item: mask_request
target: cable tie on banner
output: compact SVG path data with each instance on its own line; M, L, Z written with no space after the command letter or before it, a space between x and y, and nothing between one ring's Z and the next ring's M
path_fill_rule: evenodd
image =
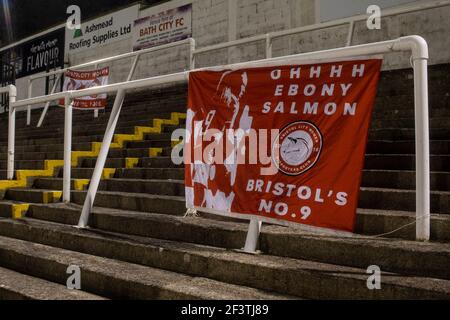
M199 214L198 214L196 209L192 208L188 208L184 216L185 218L188 217L199 217Z
M430 216L429 214L420 216L417 218L412 222L404 225L398 228L388 232L381 234L369 236L362 236L365 238L377 238L392 234L405 228L412 225L416 224L417 221L424 219Z

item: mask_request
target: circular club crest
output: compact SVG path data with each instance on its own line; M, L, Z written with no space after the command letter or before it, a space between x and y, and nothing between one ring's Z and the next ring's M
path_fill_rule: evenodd
M285 128L284 127L275 140L272 152L272 159L277 168L285 174L295 176L303 173L312 168L319 158L322 148L322 136L319 130L314 124L308 122L300 121L289 124Z

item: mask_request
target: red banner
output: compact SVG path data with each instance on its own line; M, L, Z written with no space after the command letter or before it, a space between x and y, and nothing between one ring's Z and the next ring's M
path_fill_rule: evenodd
M283 223L291 222L348 231L354 230L358 197L367 141L368 131L382 63L382 59L371 59L323 63L311 65L295 65L233 70L194 72L190 74L186 141L185 148L186 175L185 173L187 207L224 215L252 218L257 217L264 221Z
M65 74L65 79L63 87L63 91L76 90L80 90L100 86L107 85L109 76L109 66L102 69L91 71L78 71L68 70ZM78 109L102 109L106 107L107 99L107 94L99 94L97 95L87 96L73 100L73 108ZM64 106L64 100L60 100L59 104Z

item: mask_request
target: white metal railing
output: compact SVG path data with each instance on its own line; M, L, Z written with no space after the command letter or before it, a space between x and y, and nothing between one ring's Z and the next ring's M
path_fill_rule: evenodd
M392 40L320 51L234 64L225 67L233 69L245 67L257 67L283 65L293 63L297 64L319 59L332 59L407 51L411 53L411 58L414 70L415 121L416 165L416 240L429 240L430 234L430 175L429 152L428 101L428 77L427 73L428 49L426 41L419 36L409 36ZM14 110L36 104L65 99L66 116L65 121L64 170L63 199L70 202L71 139L72 118L71 113L71 101L76 98L97 94L118 92L115 100L87 194L78 225L81 229L87 227L104 166L121 109L126 90L141 88L170 83L188 82L190 70L177 73L107 85L76 91L69 91L17 101L10 104L10 129L14 119ZM251 252L255 250L260 228L260 221L252 220L250 224L245 250ZM7 148L12 151L8 154L8 164L10 157L14 157L14 149ZM209 68L195 70L205 70Z
M68 70L78 70L84 68L93 66L98 69L98 65L110 62L132 58L134 58L127 79L127 81L131 80L134 74L134 72L141 56L153 52L161 50L168 49L178 46L185 45L189 45L189 67L190 69L194 68L194 62L195 41L192 37L187 39L162 45L138 51L131 52L115 56L104 58L70 67L49 72L30 76L28 79L28 99L32 98L33 81L51 76L57 76L53 84L50 94L54 94L58 84L61 80L64 73ZM41 127L51 102L46 102L37 125L37 127ZM31 104L27 108L27 125L31 125Z
M8 93L9 103L9 110L8 133L8 142L7 153L8 151L7 160L7 179L11 181L14 177L14 165L15 135L15 114L16 110L12 105L16 102L17 94L17 90L15 85L8 85L8 86L0 88L0 94L4 93Z

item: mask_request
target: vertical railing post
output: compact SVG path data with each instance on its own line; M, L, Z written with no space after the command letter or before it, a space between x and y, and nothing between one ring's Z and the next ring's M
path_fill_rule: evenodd
M111 113L107 126L101 147L96 163L92 177L90 181L89 187L82 210L78 225L78 228L85 228L88 226L90 214L93 208L94 203L107 157L114 134L120 114L125 96L125 90L119 89L117 93L116 98ZM131 67L130 73L127 78L127 82L131 80L134 74L136 68L139 61L140 55L137 54Z
M93 207L96 195L108 154L120 113L126 92L121 88L117 93L116 98L111 113L100 150L96 163L92 177L90 181L89 187L82 210L78 225L79 229L88 227L89 217Z
M251 221L250 219L249 227L248 231L244 248L242 250L243 252L252 254L257 253L257 246L260 233L262 225L262 222L258 220L254 219L252 219Z
M346 44L347 48L349 46L351 46L354 32L354 26L355 22L352 20L349 24L349 28Z
M32 97L32 93L33 83L31 77L28 80L28 98L30 99ZM28 127L31 123L31 105L28 105L27 108L27 121L26 123Z
M63 202L68 203L70 202L71 192L71 163L72 141L72 102L70 98L66 94L65 101L65 113L64 136L64 158L63 181Z
M95 109L94 112L94 118L98 118L99 114L99 110L97 109ZM97 70L98 66L98 64L95 64L94 69L95 70Z
M266 34L266 41L265 39L266 47L266 57L267 59L272 58L273 53L272 52L272 38L270 34Z
M189 48L189 69L191 70L195 69L195 52L196 48L195 39L191 38L190 37Z
M37 127L41 127L44 120L47 112L50 105L50 102L47 102L43 110L37 125ZM62 73L60 73L56 79L50 94L54 94L59 81L60 81L62 77Z
M15 150L15 116L16 112L15 108L13 104L16 100L17 96L17 92L16 87L11 85L9 92L9 109L8 132L8 143L7 166L7 180L14 180L14 172Z
M422 241L426 241L430 239L430 171L429 148L429 120L428 97L428 86L427 59L419 58L413 60L414 70L415 113L416 141L416 239Z

